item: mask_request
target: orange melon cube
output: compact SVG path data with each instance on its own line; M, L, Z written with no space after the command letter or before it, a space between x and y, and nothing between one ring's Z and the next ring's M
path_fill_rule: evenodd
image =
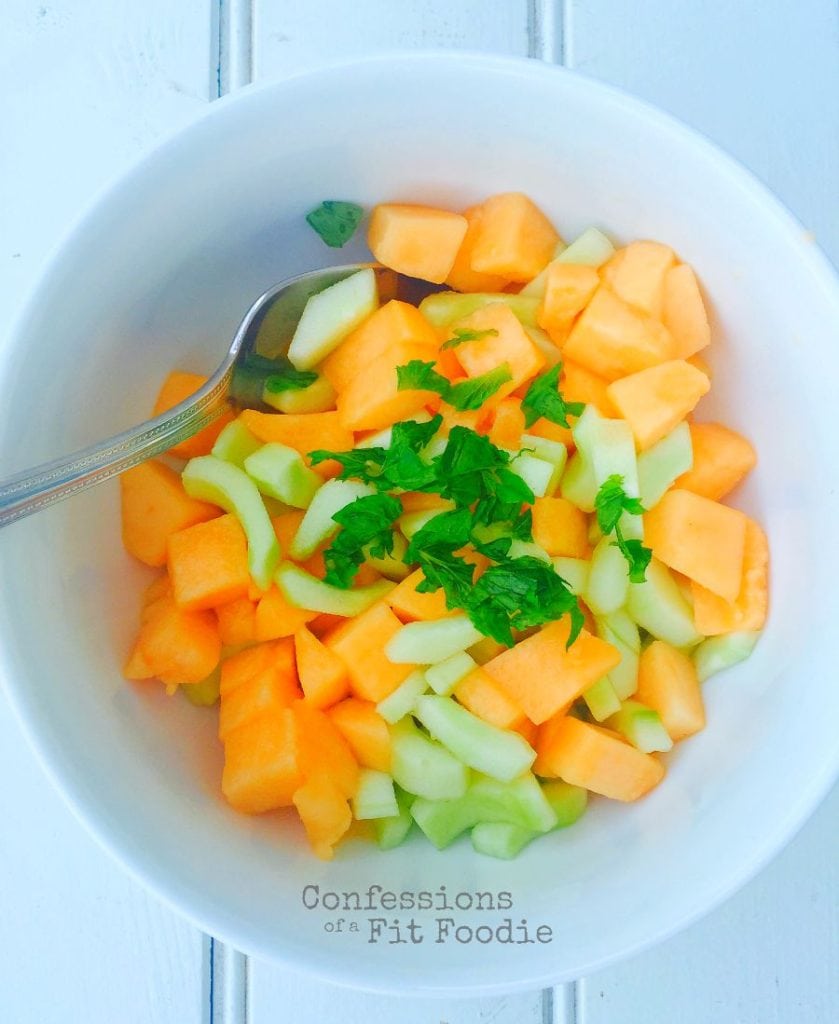
M563 444L572 452L575 447L573 436L571 430L544 418L541 418L526 429L526 433L532 435L559 442Z
M152 413L153 418L172 408L191 396L205 384L209 378L205 376L177 371L168 374L157 396ZM222 430L234 418L234 413L230 411L224 413L197 433L169 449L169 454L186 459L209 454Z
M327 647L305 627L301 627L294 635L297 669L305 699L314 707L324 709L346 698L349 692L349 681L344 663L334 652Z
M399 498L405 513L435 509L439 509L441 512L451 507L440 495L430 492L406 492L399 495Z
M587 516L570 502L560 497L541 497L536 499L532 507L532 531L534 541L552 556L564 556L584 559L590 557Z
M462 215L434 208L418 205L389 203L377 205L372 212L368 234L368 245L375 259L381 264L405 275L438 284L443 283L451 272L468 227L468 220Z
M615 381L608 386L607 393L622 418L630 424L638 450L644 451L665 436L693 410L701 397L710 390L710 382L704 374L684 360L672 360L633 374Z
M739 592L734 601L728 601L695 582L691 582L696 627L699 632L707 636L742 630L761 630L765 624L768 607L768 582L769 548L765 533L758 524L747 518L744 548L742 577Z
M479 718L499 728L518 730L527 720L523 710L507 694L481 667L478 667L456 685L453 693L458 702Z
M255 615L255 639L260 642L281 638L292 637L299 628L316 617L318 613L291 605L276 585L272 584L268 591L258 600Z
M502 292L510 282L508 278L493 274L480 273L472 268L471 264L474 246L479 233L483 209L480 204L463 211L463 216L467 222L467 230L445 282L448 286L462 292Z
M354 795L358 784L358 763L347 741L324 711L315 708L302 699L292 703L292 712L296 716L301 739L301 756L304 773L308 778L320 773L325 773L347 797Z
M215 608L219 634L222 644L230 646L255 642L255 623L256 603L245 596L219 606Z
M674 742L695 734L705 727L705 712L701 689L693 661L684 653L662 641L656 640L642 651L639 662L638 684L635 699L657 711L666 730Z
M411 672L415 666L390 663L384 653L384 648L393 635L401 629L402 624L388 605L383 602L377 602L360 615L348 620L325 639L326 645L343 660L349 674L350 688L354 696L377 703L390 694Z
M232 807L243 813L257 814L281 807L291 805L293 796L304 780L301 752L301 739L296 718L290 708L283 708L277 714L266 713L251 719L226 735L224 745L224 766L222 776L222 792Z
M444 403L439 410L443 420L440 427L440 433L447 437L455 426L461 426L480 432L480 428L486 423L488 418L485 410L457 410ZM464 379L461 373L458 379Z
M568 334L573 320L583 309L591 298L600 283L598 272L594 267L553 261L547 269L546 292L537 313L537 324L545 330L556 344L562 345Z
M610 265L605 272L610 288L622 300L650 317L661 320L663 308L666 276L677 260L674 253L668 246L652 241L636 241L626 246L622 251L621 258Z
M237 518L229 513L217 518L189 527L170 536L168 542L168 567L175 600L179 607L189 610L200 610L216 607L247 595L250 582L246 536Z
M566 401L594 405L603 417L610 418L617 418L617 411L609 397L607 389L610 382L578 364L566 359L563 364L560 382L560 390Z
M435 620L451 614L447 608L444 591L440 589L434 592L420 592L415 588L426 579L421 569L417 569L403 580L383 598L385 602L402 622Z
M162 566L166 563L168 537L177 532L220 515L221 511L217 506L188 497L182 485L180 475L168 466L158 461L148 461L122 473L119 478L121 499L122 542L127 551L137 559L151 566Z
M137 639L135 651L125 667L127 672L145 670L139 678L155 677L168 685L197 683L206 678L216 667L220 659L221 645L214 614L207 611L192 611L179 608L170 594L164 594L145 609ZM138 677L134 673L127 678Z
M519 400L515 398L504 398L495 409L491 427L489 433L489 437L492 443L499 447L515 450L521 448L521 437L525 427L525 417Z
M243 425L263 443L276 442L298 450L308 465L308 454L315 450L345 451L351 449L354 443L353 435L342 423L337 411L302 414L267 413L246 409L239 415ZM313 467L314 471L325 477L333 477L341 467L335 460L328 460Z
M502 276L513 282L525 283L541 272L551 259L561 239L543 212L524 194L514 192L494 195L482 204L481 215L472 250L471 266L476 272Z
M605 675L621 661L620 652L610 644L583 630L570 648L566 649L571 627L565 617L548 625L487 662L483 668L514 702L520 706L531 721L540 724L567 707L593 683Z
M551 728L540 731L537 741L537 758L533 769L538 775L561 778L572 785L577 785L604 796L625 802L634 801L647 793L661 781L665 773L664 765L652 755L643 753L627 742L616 732L567 716L551 723Z
M309 779L294 792L293 801L304 827L313 852L321 860L332 860L334 856L334 847L350 828L352 821L352 814L347 798L329 777L322 772Z
M356 376L370 365L385 357L394 346L402 344L424 346L428 349L427 359L433 360L440 345L440 340L435 330L414 305L398 300L392 300L379 308L348 336L325 360L322 367L322 372L338 392L343 391Z
M495 369L504 363L509 366L511 377L492 397L489 404L496 405L506 396L543 369L547 360L530 338L518 319L506 303L498 302L489 304L457 322L454 327L480 332L485 331L496 331L459 345L455 350L459 362L469 377L476 377Z
M714 500L721 500L756 466L757 456L754 448L746 438L734 431L718 423L691 423L690 430L693 452L693 467L676 480L676 486Z
M743 570L746 528L748 519L744 513L679 488L671 488L644 518L646 543L659 561L729 601L734 601L740 592Z
M281 710L291 706L292 702L300 696L296 676L273 666L258 673L235 688L220 697L218 735L222 742L235 729L249 721L264 714L278 715Z
M291 677L297 685L296 666L293 641L287 638L276 641L257 644L228 657L222 662L220 678L220 694L222 698L239 686L261 673L275 669L283 675Z
M563 346L563 355L568 359L611 381L664 362L673 357L673 343L668 331L657 321L636 311L605 286L601 285L576 321Z
M350 697L328 708L327 714L347 742L358 762L366 767L382 771L389 772L391 767L391 739L388 725L371 702Z
M664 285L662 321L672 336L674 344L674 357L688 359L709 345L711 338L709 321L697 279L691 267L685 263L669 268L665 276Z

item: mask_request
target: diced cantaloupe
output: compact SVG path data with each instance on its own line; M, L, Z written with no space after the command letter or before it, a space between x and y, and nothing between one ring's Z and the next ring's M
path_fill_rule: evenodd
M152 413L153 418L172 408L192 395L207 382L208 378L201 375L175 371L168 375L157 396ZM210 454L218 436L224 428L234 417L233 411L224 413L197 433L169 449L170 454L186 459Z
M587 405L592 403L605 418L616 418L618 414L607 392L609 381L575 362L564 360L559 388L566 402L580 402Z
M264 714L277 714L284 708L290 707L293 701L301 696L295 674L283 671L281 667L272 665L243 682L232 690L228 691L220 697L218 736L223 741L235 729L249 721Z
M734 601L739 594L742 579L747 518L745 513L679 488L671 488L644 518L645 542L658 560L729 601Z
M312 706L322 709L326 708L344 699L349 693L349 680L345 665L335 652L328 648L304 626L297 630L294 636L298 674L305 698Z
M483 668L522 709L531 721L540 724L567 707L591 685L619 663L621 656L617 649L584 629L570 648L565 649L571 630L566 617L548 625L486 663Z
M354 696L377 703L385 698L408 676L415 666L391 663L384 654L384 649L388 641L402 628L402 624L388 605L380 601L355 618L348 620L333 633L325 638L326 645L342 659L348 671L351 690Z
M214 609L217 617L219 635L223 645L232 646L254 642L256 637L255 624L256 602L245 596L218 606Z
M673 741L681 740L701 730L705 725L705 712L701 689L693 661L687 655L663 641L655 640L642 651L639 662L637 700L658 712L665 729Z
M439 434L447 437L455 426L462 426L472 430L483 432L480 428L488 421L488 414L484 409L474 410L458 410L442 402L439 411L442 418ZM462 369L454 380L464 379Z
M276 584L272 584L268 591L258 600L255 615L255 639L260 642L280 638L291 637L302 626L316 617L317 612L299 608L289 603Z
M532 507L533 531L533 540L552 556L564 556L583 559L589 557L590 553L587 518L585 514L568 501L560 497L542 497L536 499Z
M693 492L713 500L719 500L726 496L755 466L757 459L755 450L749 441L738 433L718 423L691 423L690 427L693 455L693 467L676 480L676 486Z
M510 283L510 279L500 275L481 273L472 268L471 263L474 245L479 233L483 209L482 205L476 205L462 212L467 222L467 230L451 268L446 278L446 284L460 292L500 292Z
M278 714L267 713L251 719L228 734L225 739L224 748L225 757L222 778L222 792L230 804L238 811L249 814L257 814L291 804L293 795L304 780L300 732L296 718L291 708L284 708Z
M247 542L244 530L235 516L228 514L197 524L171 535L168 542L168 565L174 598L179 607L189 610L214 608L247 595L250 583Z
M264 443L279 443L295 449L306 459L311 450L323 449L340 452L352 449L354 442L353 434L343 423L337 411L303 414L263 413L255 410L247 409L240 414L240 418L245 427ZM340 466L333 459L313 467L322 476L333 476Z
M503 385L486 404L497 405L500 400L542 370L546 363L545 358L530 338L518 319L506 303L500 302L489 304L457 322L455 328L478 332L493 332L463 343L454 350L458 360L469 377L477 377L507 363L512 379Z
M710 327L704 303L696 277L691 267L685 263L669 268L665 277L662 319L674 341L674 354L676 358L688 359L706 347L711 341Z
M437 333L417 308L403 301L392 300L379 308L341 343L324 362L321 371L337 391L341 391L360 373L366 370L369 365L382 359L395 345L406 344L428 347L428 359L433 360L440 343Z
M420 592L415 588L426 579L421 569L417 569L397 585L383 600L390 607L402 622L437 620L449 614L446 604L445 592L441 588L434 592Z
M434 492L406 492L398 496L405 513L410 513L435 509L441 512L451 508L451 503Z
M304 827L313 852L320 860L331 860L334 856L334 847L349 829L352 822L352 812L347 798L329 777L324 773L319 773L310 778L293 793L293 801Z
M728 601L695 582L691 583L696 627L699 632L707 636L737 631L754 631L762 629L765 623L768 609L768 582L769 548L768 541L762 528L752 519L747 519L745 536L742 577L739 592L734 601Z
M525 283L537 275L552 258L560 239L550 222L538 207L524 194L512 192L492 196L482 204L481 218L472 250L471 267L478 272L502 276L513 282Z
M354 795L358 782L359 766L351 748L341 732L325 712L312 706L303 699L292 703L292 711L297 718L301 739L301 754L304 773L308 777L324 771L347 797Z
M199 683L212 672L219 662L221 647L215 616L210 611L190 611L179 608L171 595L167 593L155 600L145 611L136 642L136 659L132 656L125 668L127 678L148 678L152 675L168 685ZM142 668L151 669L151 674L135 675Z
M665 436L693 410L701 397L710 390L710 380L685 360L672 360L616 380L608 386L607 392L620 417L630 423L638 450L644 451Z
M372 212L368 233L368 245L375 259L381 264L402 274L439 284L444 282L451 271L468 227L468 221L460 214L420 205L387 203L377 205Z
M286 638L277 641L258 644L247 648L224 659L221 666L220 685L220 694L222 698L239 686L266 670L276 669L284 675L292 678L297 682L293 640Z
M525 429L528 434L564 444L569 451L574 449L574 440L570 428L566 428L543 417Z
M562 778L566 782L616 800L633 801L646 794L661 781L665 773L664 765L652 755L643 753L627 742L616 732L567 716L548 723L550 727L540 730L537 740L537 758L533 770L541 776Z
M613 263L605 272L609 285L616 295L643 313L656 319L661 319L662 315L666 275L675 262L675 255L672 249L658 242L642 240L630 243L621 252L621 258Z
M673 343L668 331L657 321L636 311L605 286L600 286L576 321L563 346L563 355L602 377L613 380L650 367L673 358Z
M502 729L519 729L527 720L523 710L515 701L510 698L503 688L479 666L456 685L453 692L454 697L473 714L492 725Z
M273 517L271 521L281 549L281 557L288 557L291 544L294 537L297 533L305 514L303 510L293 509ZM301 567L311 574L321 579L325 576L326 569L322 550L317 550L306 559L298 562Z
M389 773L391 765L391 738L388 725L378 712L374 703L352 697L341 701L328 709L327 714L346 740L358 761L362 766Z
M146 564L157 567L165 564L167 555L167 540L172 534L220 515L221 511L217 506L192 498L186 494L178 473L163 463L152 459L122 473L120 477L122 540L127 552Z
M492 425L489 432L490 441L496 446L512 450L518 450L521 446L521 437L525 427L525 417L521 407L521 401L515 398L505 398L495 407Z
M600 283L600 279L596 269L590 266L554 261L547 267L546 282L546 290L537 314L537 324L545 330L555 343L561 346L566 339L574 319L583 309L591 298Z

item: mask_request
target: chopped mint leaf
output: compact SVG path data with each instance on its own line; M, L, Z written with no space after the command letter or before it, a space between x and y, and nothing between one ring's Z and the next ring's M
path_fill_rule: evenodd
M568 415L580 416L584 408L583 403L565 401L559 389L559 379L562 368L562 362L533 380L522 400L521 406L525 416L525 425L527 429L540 418L544 418L565 428L569 428Z
M318 374L312 371L299 370L290 364L280 371L267 377L263 387L270 393L280 393L293 390L302 390L314 384L318 379Z
M386 493L360 497L334 514L332 518L342 527L330 546L324 553L324 560L327 568L325 583L344 588L351 586L357 571L366 556L364 550L369 544L369 552L375 557L384 557L392 552L394 523L402 511L401 501Z
M497 329L492 328L479 330L464 328L454 328L452 337L442 344L441 350L445 350L455 348L466 342L478 340L486 337L499 335Z
M445 377L435 370L435 364L417 359L397 368L397 382L398 390L427 390L435 392L458 411L475 410L480 408L488 398L497 392L502 385L511 379L510 368L506 363L482 375L461 381L454 385Z
M632 515L641 515L646 511L639 499L628 496L623 488L623 477L614 473L604 481L595 497L595 508L598 524L604 535L614 532L616 537L615 545L620 549L628 564L630 582L641 583L645 581L645 573L653 552L636 539L627 540L621 531L620 520L625 512Z
M306 220L328 247L341 248L352 238L358 227L364 212L362 207L352 202L328 200L307 214Z

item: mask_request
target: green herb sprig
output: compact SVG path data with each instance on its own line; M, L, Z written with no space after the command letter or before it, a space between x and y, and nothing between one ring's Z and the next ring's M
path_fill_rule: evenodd
M614 532L616 539L614 543L622 552L629 566L629 578L632 583L643 583L646 578L646 570L653 552L636 539L625 539L619 522L623 514L641 515L646 511L639 499L628 496L623 487L624 477L614 473L603 482L595 498L595 508L598 525L605 536Z

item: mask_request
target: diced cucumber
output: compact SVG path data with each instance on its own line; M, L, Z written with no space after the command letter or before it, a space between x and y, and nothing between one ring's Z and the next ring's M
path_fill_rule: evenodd
M305 370L313 368L327 356L353 330L375 311L378 305L378 293L375 273L372 268L366 268L311 296L306 303L288 350L288 359L298 369Z
M336 513L357 499L374 494L373 488L360 482L336 480L332 479L323 484L313 498L290 544L288 555L297 560L304 560L312 555L316 549L338 530L338 525L333 518Z
M385 698L377 704L376 709L381 716L390 724L394 724L405 716L413 711L418 697L427 690L427 681L423 670L417 670L412 673L393 691Z
M394 788L398 807L398 814L390 817L374 819L374 826L378 847L383 850L392 849L400 845L407 837L413 825L413 819L411 815L411 805L414 798L395 784Z
M365 586L344 589L327 584L292 563L284 562L278 567L274 578L280 590L290 604L307 610L347 617L352 617L360 614L394 588L392 581L380 580Z
M637 462L640 497L642 505L648 510L654 507L676 479L692 467L693 461L692 442L688 423L683 421L662 439L638 456Z
M544 494L549 496L555 493L559 485L567 463L568 456L566 447L563 443L529 434L523 434L521 440L521 449L526 450L531 449L535 456L551 464L554 469Z
M711 676L748 658L751 654L760 635L759 631L737 631L708 638L697 647L694 653L694 661L699 679L702 683Z
M407 542L402 534L395 532L393 536L393 549L391 554L383 556L375 556L369 553L369 545L364 548L365 559L368 564L383 576L393 580L402 580L411 572L410 568L403 560L407 550Z
M600 629L617 637L636 654L640 654L641 648L641 640L638 626L625 609L620 609L611 613L598 617L598 635L602 635Z
M411 816L425 835L437 849L443 849L449 845L460 835L475 825L479 821L477 804L468 794L456 799L432 800L421 797L417 798L411 806Z
M471 673L477 666L476 662L466 651L461 651L438 663L426 669L425 676L428 686L437 694L441 696L448 696L462 679Z
M536 756L532 747L517 733L500 729L485 722L450 698L430 695L417 698L415 715L435 738L465 764L501 781L509 781L529 768Z
M560 482L560 492L562 497L583 511L589 513L594 512L594 503L598 487L591 463L578 450L569 460Z
M419 310L435 328L445 328L454 322L492 303L502 302L509 306L521 323L530 327L536 327L536 314L540 299L534 297L503 293L481 293L437 292L426 297L419 305Z
M658 639L665 641L676 647L688 647L699 643L702 638L695 628L693 610L666 567L654 557L647 568L645 582L640 584L630 584L627 602L627 610L635 622Z
M574 824L584 813L587 807L588 793L586 789L566 783L560 780L551 780L542 783L542 792L556 815L557 821L556 828L563 828Z
M539 327L525 326L525 332L536 347L545 358L547 369L555 366L561 359L561 352L557 345L553 342L548 334Z
M208 707L218 703L220 691L220 666L218 666L210 675L200 682L192 684L181 684L179 688L190 703L196 706Z
M587 585L583 596L586 603L595 615L604 615L615 611L623 606L627 597L629 581L626 559L611 537L607 536L600 540L594 550L591 559Z
M214 457L230 463L242 469L246 458L254 453L262 446L262 442L251 433L238 418L226 425L218 436L211 452Z
M565 243L560 241L557 245L551 260L546 267L529 282L525 284L518 294L522 296L532 297L537 299L541 302L546 292L548 275L548 271L551 263L557 259L566 248Z
M392 777L385 772L368 768L360 768L357 790L352 799L353 816L358 820L378 819L398 816L400 810L397 802Z
M185 491L192 497L216 504L237 517L245 532L248 543L248 560L250 573L259 588L268 589L281 553L274 529L256 485L245 472L232 464L211 455L194 458L188 462L182 473L182 481Z
M422 451L421 456L424 462L429 464L436 458L442 455L448 445L448 436L442 433L438 433L425 447Z
M509 558L531 557L552 565L552 559L545 549L534 542L529 542L514 538L511 543L508 554Z
M262 398L264 403L284 413L291 414L303 414L329 411L335 408L336 400L336 393L334 388L327 378L320 377L306 388L272 392L266 386L263 390Z
M475 825L470 833L472 844L476 852L499 859L512 859L518 855L524 847L530 843L539 834L513 824L498 822L488 822Z
M467 794L476 802L479 810L478 821L507 821L538 832L547 832L554 828L557 822L555 813L542 788L532 772L528 771L509 782L501 782L485 775L476 774Z
M465 614L457 614L443 619L408 623L395 633L385 646L386 657L394 664L436 664L469 647L480 640L483 635Z
M605 725L620 733L639 750L645 753L666 752L672 748L673 742L666 730L657 711L639 702L632 700L625 700L622 704L620 710L609 718Z
M551 559L556 572L566 583L575 596L580 596L586 589L590 567L589 561L563 556L557 556Z
M437 507L430 509L426 509L405 513L399 518L398 523L400 529L406 538L410 541L415 534L434 517L447 509L443 507Z
M597 722L601 722L620 711L621 707L621 702L609 677L605 676L584 691L582 695L593 717Z
M556 257L561 262L591 266L596 268L607 262L616 251L614 246L604 233L594 227L590 227L585 230Z
M623 489L629 497L639 497L638 473L634 437L628 423L624 420L608 419L602 417L594 406L589 404L571 430L580 453L591 464L596 490L612 475L621 476ZM643 539L643 527L641 517L624 512L619 524L625 537Z
M509 464L509 469L523 480L530 488L536 497L544 497L557 477L556 472L556 466L552 463L522 450L512 458Z
M618 698L624 700L632 696L637 691L639 664L640 638L636 626L634 637L625 638L624 633L612 628L611 620L625 613L620 611L596 620L598 635L618 649L621 655L621 662L610 671L608 678Z
M315 494L323 484L323 478L306 466L301 455L295 449L276 443L267 443L245 459L244 468L262 493L295 508L303 509L308 508Z
M395 781L407 792L431 800L454 799L463 796L467 789L469 778L468 768L443 746L420 731L410 717L406 717L390 728L391 736L391 772Z

